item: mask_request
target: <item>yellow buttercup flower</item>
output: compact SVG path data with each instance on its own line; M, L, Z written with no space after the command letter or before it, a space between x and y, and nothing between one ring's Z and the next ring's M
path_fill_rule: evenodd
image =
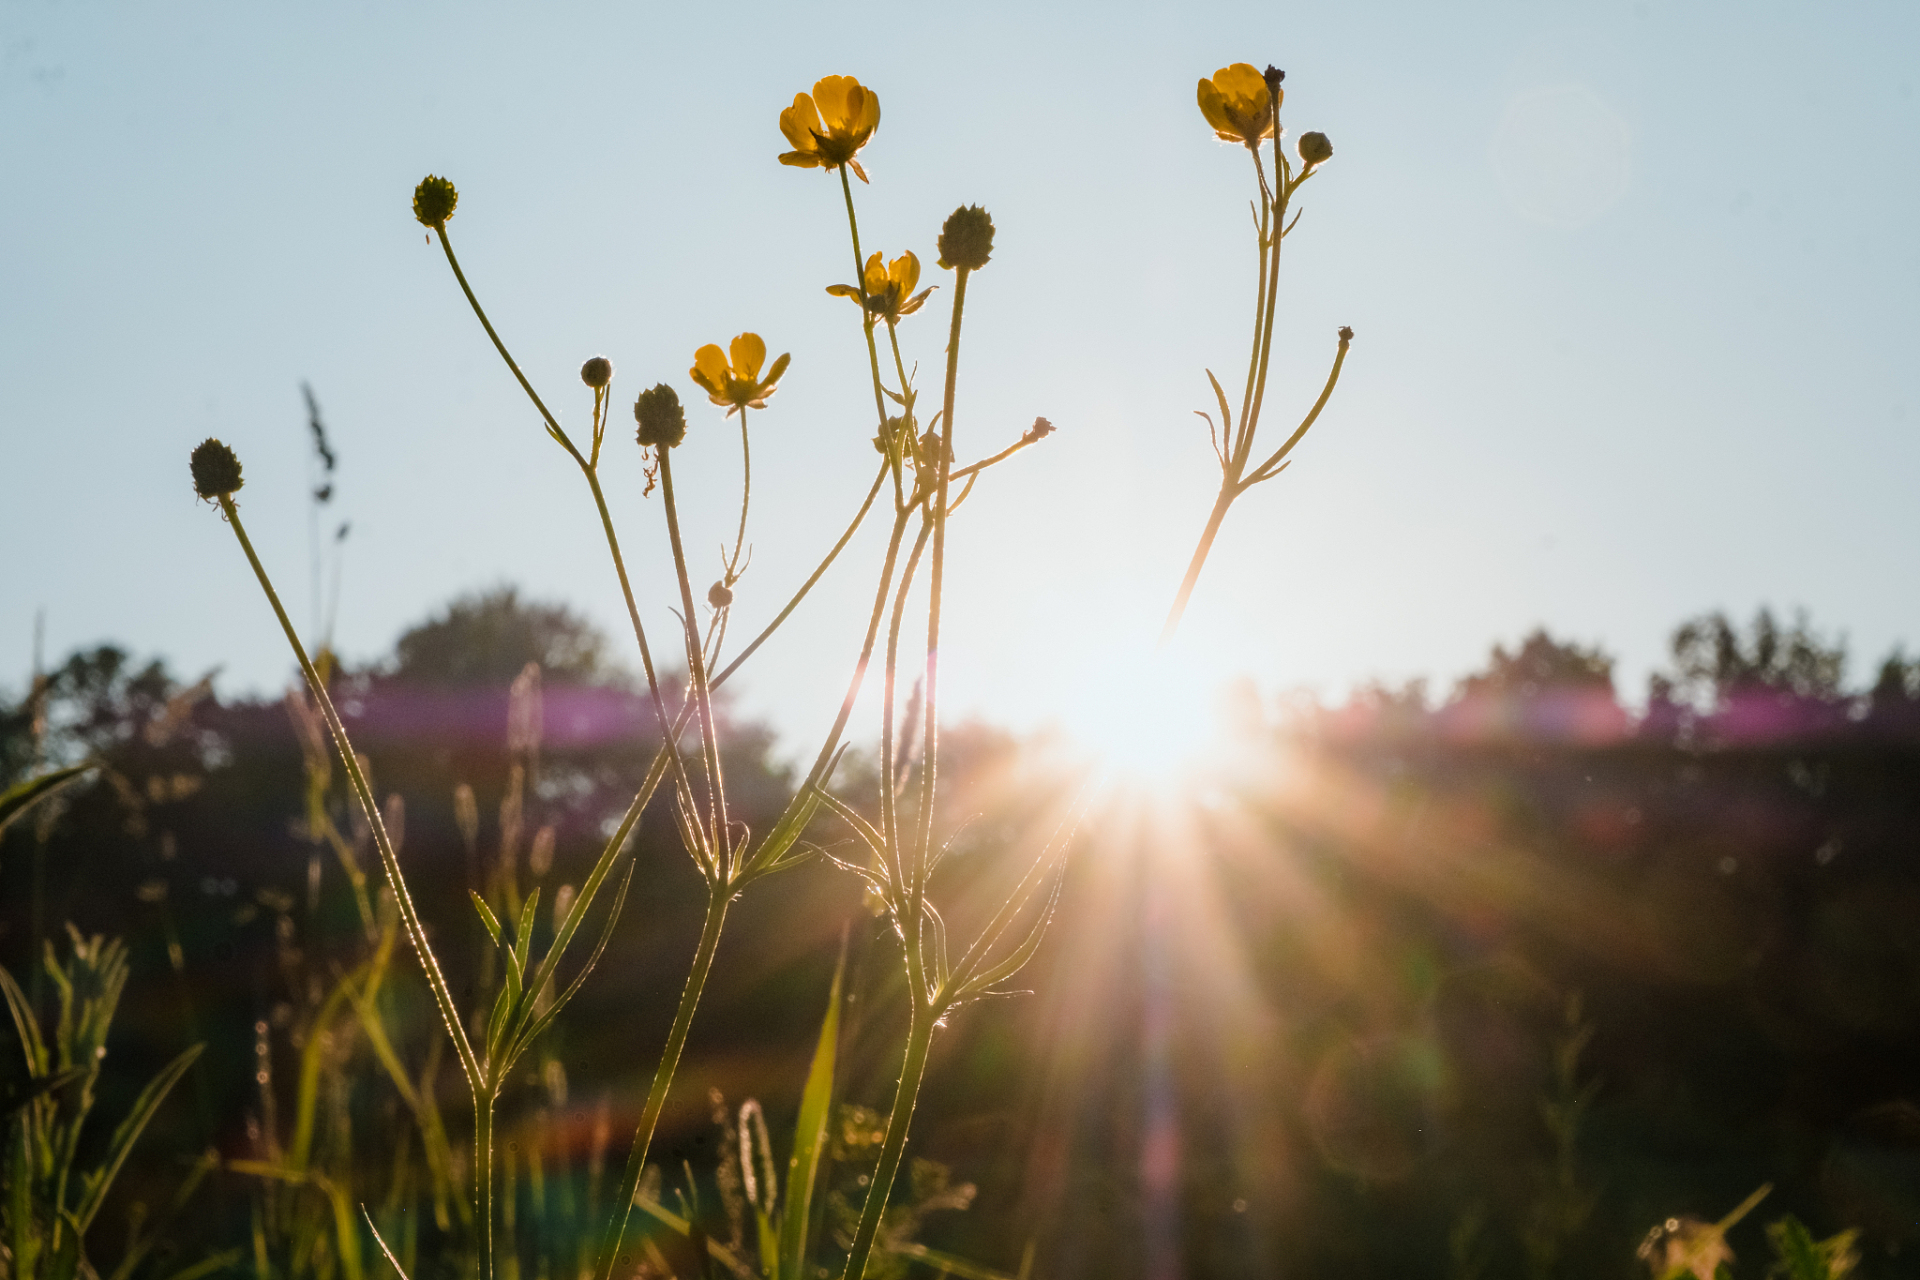
M729 414L735 409L762 408L789 364L790 356L784 353L775 360L763 379L759 374L766 357L766 345L759 335L748 332L734 337L726 354L716 343L703 346L696 352L694 366L689 370L693 380L708 392L713 404L729 406Z
M1198 104L1204 116L1221 140L1256 147L1260 140L1274 135L1275 110L1285 93L1277 88L1270 95L1266 78L1250 64L1237 63L1217 71L1213 77L1200 79L1197 88Z
M909 251L888 264L883 261L883 253L875 252L866 262L863 273L867 309L874 316L892 324L920 309L933 290L931 286L916 295L913 290L918 281L921 268L916 255ZM827 293L860 302L861 289L851 285L837 284L827 287Z
M780 113L780 130L795 149L779 156L780 163L798 167L820 167L831 170L846 164L864 183L868 177L854 155L869 141L879 122L880 110L877 95L850 76L829 76L816 81L812 95L797 93L792 106Z

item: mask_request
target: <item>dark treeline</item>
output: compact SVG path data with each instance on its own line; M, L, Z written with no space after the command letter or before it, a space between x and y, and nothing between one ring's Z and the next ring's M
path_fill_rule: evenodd
M1033 1239L1037 1276L1294 1275L1576 1278L1645 1275L1634 1246L1668 1217L1718 1218L1764 1182L1775 1190L1732 1237L1740 1276L1765 1272L1762 1224L1790 1211L1820 1235L1860 1228L1863 1276L1913 1275L1920 1232L1920 663L1897 654L1850 686L1840 645L1765 614L1743 627L1716 615L1685 624L1641 708L1625 706L1604 653L1535 634L1438 699L1421 687L1364 690L1340 706L1240 707L1230 745L1177 788L1123 787L1082 830L1057 925L1023 999L963 1010L938 1046L913 1147L980 1189L971 1209L928 1216L922 1239L1009 1272ZM55 761L94 759L99 772L8 831L0 848L0 963L47 1002L32 956L67 925L128 940L134 971L99 1091L113 1117L156 1066L196 1040L209 1046L137 1150L91 1247L106 1272L129 1204L157 1200L201 1151L246 1160L281 1138L302 1051L332 979L362 946L366 920L345 866L356 855L377 900L379 869L334 776L325 797L348 857L308 820L319 745L301 700L234 700L105 646L77 653L0 712L0 787ZM461 601L402 637L387 662L335 675L335 696L404 837L402 858L460 989L487 982L467 893L552 895L585 872L660 740L648 702L577 616L499 592ZM818 862L747 898L697 1026L663 1136L663 1165L710 1179L715 1160L708 1090L763 1100L776 1135L791 1118L844 931L850 952L846 1100L884 1107L897 1066L897 1012L869 952L889 944L850 877ZM606 957L503 1116L543 1116L544 1177L586 1184L596 1142L618 1162L699 927L700 891L662 811L642 822L628 907ZM955 883L1033 847L1031 828L1075 779L1060 745L965 727L954 732ZM172 1231L177 1258L245 1243L259 1189L240 1173L218 1173ZM792 785L763 727L730 713L725 766L745 822L768 822ZM351 1077L355 1114L405 1127L350 1022L319 1029ZM393 981L414 1015L401 1056L420 1063L438 1033L407 960ZM390 1152L355 1152L378 1188ZM461 1104L450 1067L439 1083L451 1122Z

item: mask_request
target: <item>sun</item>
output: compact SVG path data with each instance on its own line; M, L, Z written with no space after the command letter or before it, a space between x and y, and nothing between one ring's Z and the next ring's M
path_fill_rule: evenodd
M1179 782L1203 764L1222 738L1218 710L1221 675L1179 648L1157 651L1144 646L1092 656L1077 669L1077 680L1069 698L1066 728L1076 742L1101 759L1106 771L1122 784L1162 787Z

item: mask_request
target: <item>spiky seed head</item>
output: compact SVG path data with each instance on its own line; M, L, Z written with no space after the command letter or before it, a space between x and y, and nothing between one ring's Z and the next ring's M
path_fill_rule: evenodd
M446 222L454 214L458 196L457 190L449 180L430 174L419 183L414 193L413 210L416 218L422 225L442 230Z
M641 447L675 447L683 441L686 429L685 413L677 394L669 384L662 383L641 393L635 402L634 413L638 428L636 438Z
M707 597L709 604L716 609L723 609L731 605L734 598L734 592L722 581L715 581L710 588Z
M217 439L209 438L192 450L190 468L195 491L199 498L210 501L229 496L240 489L243 484L241 463L232 449Z
M1297 144L1298 152L1302 161L1309 166L1323 164L1333 156L1333 149L1329 139L1323 132L1306 132L1301 135Z
M1270 94L1277 94L1286 72L1270 64L1264 70L1263 76Z
M1343 345L1351 342L1354 336L1354 330L1349 326L1342 326L1337 332L1340 341Z
M937 239L940 266L949 269L978 270L990 260L995 229L990 215L983 207L976 205L957 208L946 220Z
M603 356L596 356L587 360L581 367L580 374L582 381L589 387L597 390L606 387L610 382L613 375L613 367L609 359Z

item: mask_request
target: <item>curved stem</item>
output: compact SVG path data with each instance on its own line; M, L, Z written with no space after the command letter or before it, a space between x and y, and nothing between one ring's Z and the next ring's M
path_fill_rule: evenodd
M827 555L781 611L745 649L713 678L712 686L718 688L781 626L830 567L863 522L890 468L889 464L883 461L881 469L853 520Z
M883 842L893 864L890 869L897 885L904 885L903 872L905 864L900 845L895 792L896 751L894 737L894 713L896 702L899 639L906 605L918 564L932 527L931 520L923 515L921 528L901 575L892 610L884 666L880 792Z
M921 835L916 854L909 905L916 927L924 894L928 856L931 848L938 752L938 676L945 542L960 340L969 269L962 265L957 271L948 349L940 436L932 463L936 470L934 492L929 501L933 532L929 587L922 765ZM910 951L910 964L917 959Z
M1257 223L1259 255L1257 273L1256 317L1240 419L1242 430L1246 429L1253 404L1254 382L1258 366L1258 355L1265 328L1267 312L1267 277L1272 208L1263 166L1256 149L1252 152L1261 191L1260 217ZM1223 452L1228 459L1235 458L1237 451L1232 422L1222 425L1226 433Z
M245 530L231 495L222 495L218 502L283 630L323 714L356 796L365 813L411 944L425 976L472 1093L477 1118L489 1111L487 1070L478 1059L462 1027L459 1012L426 935L380 812L339 716ZM482 1193L491 1190L485 1185L491 1148L483 1143L477 1119L476 1139L476 1168L483 1181ZM489 1215L482 1233L482 1280L490 1280L492 1269L492 1241ZM476 1207L481 1214L489 1214L490 1205L484 1199Z
M804 796L812 786L823 784L827 768L843 734L864 681L885 609L900 546L910 510L896 514L862 649L838 714L797 796Z
M446 257L469 303L498 352L542 417L549 431L583 467L589 465L571 442L512 357L495 330L470 286L453 250L444 224L435 228Z
M601 1280L613 1280L638 1184L643 1172L651 1140L664 1107L690 1027L714 959L732 894L729 888L719 885L710 892L703 929L668 1039L656 1069L616 1198L614 1213L596 1270Z
M900 1078L880 1156L868 1191L842 1280L861 1280L884 1214L890 1191L898 1171L929 1054L935 1019L929 1011L917 1007L923 997L917 999Z
M684 614L684 628L689 674L689 694L696 702L701 724L704 755L709 779L711 828L707 837L714 851L716 869L721 883L727 879L731 846L723 776L721 771L716 731L696 615L677 514L677 508L670 464L671 449L663 445L657 452L665 513Z
M646 637L594 462L580 454L529 382L495 330L465 276L443 225L435 229L445 256L472 309L497 351L542 417L550 434L579 465L588 482L596 504L642 658L643 667L656 713L664 732L669 723ZM676 755L673 761L680 786L687 786L684 770Z
M839 169L852 243L855 271L855 286L858 292L864 335L869 353L872 385L876 408L879 436L886 441L894 478L897 507L904 504L897 443L890 440L887 427L888 420L875 339L873 317L868 307L863 258L847 166L842 164Z
M1332 369L1320 395L1299 426L1284 444L1265 460L1237 486L1235 495L1277 474L1277 467L1287 456L1314 424L1328 402L1335 388L1351 342L1351 330L1343 328Z
M1164 649L1171 639L1182 619L1190 597L1235 493L1231 479L1226 479L1222 486L1157 642L1157 647Z
M749 410L743 406L740 411L741 421L741 436L743 459L743 484L740 517L735 547L726 567L726 578L729 586L737 579L739 561L742 551L749 506L751 486L751 459L747 417Z

